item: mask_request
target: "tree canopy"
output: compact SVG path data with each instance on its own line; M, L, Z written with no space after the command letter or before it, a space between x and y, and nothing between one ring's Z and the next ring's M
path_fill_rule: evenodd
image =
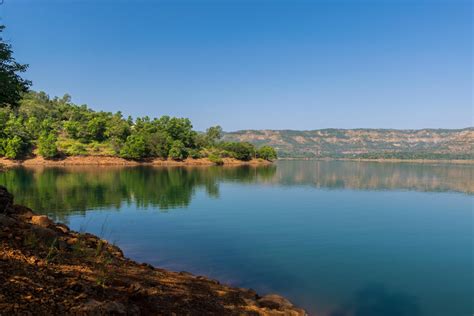
M3 37L2 34L5 28L5 25L0 25L0 107L8 107L6 106L16 107L21 98L21 94L27 91L31 83L31 82L22 78L20 74L26 71L29 65L18 63L13 56L12 46L6 42Z
M263 154L270 149L265 148L261 150L246 142L226 142L221 140L223 133L221 126L210 127L204 132L195 131L190 119L165 116L159 118L139 117L135 119L123 117L121 112L114 113L94 110L85 105L73 104L69 95L51 98L44 92L30 91L23 94L16 108L8 107L0 108L0 156L16 159L38 154L48 159L70 155L92 155L115 156L137 160L152 158L182 160L188 157L197 158L209 157L217 163L223 158L229 157L246 161L256 157L270 160L276 157L271 153Z

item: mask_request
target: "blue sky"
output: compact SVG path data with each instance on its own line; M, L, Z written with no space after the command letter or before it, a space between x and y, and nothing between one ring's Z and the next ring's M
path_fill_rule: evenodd
M4 37L12 43L17 60L31 64L26 76L34 82L33 88L54 95L71 94L74 102L87 104L93 108L136 116L152 116L170 115L190 118L198 130L218 123L227 131L243 129L302 129L367 127L372 128L460 128L473 125L472 94L472 2L459 0L443 1L388 0L370 1L277 1L263 0L183 1L77 1L5 0L0 7L1 22L7 26Z

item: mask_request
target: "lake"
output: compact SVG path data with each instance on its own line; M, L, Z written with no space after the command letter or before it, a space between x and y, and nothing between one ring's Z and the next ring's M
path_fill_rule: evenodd
M0 173L0 184L5 185L15 195L16 203L26 205L59 221L67 223L72 229L94 233L120 246L128 257L173 270L205 275L236 286L251 288L262 294L275 293L283 295L313 315L349 316L396 315L464 316L473 314L473 220L474 166L466 165L332 161L278 161L275 165L255 167L100 167L16 168Z

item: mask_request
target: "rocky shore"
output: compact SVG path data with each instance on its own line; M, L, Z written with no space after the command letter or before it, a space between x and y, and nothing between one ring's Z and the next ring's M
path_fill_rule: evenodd
M0 186L0 315L255 315L305 315L304 311L292 305L289 301L278 295L260 296L252 290L230 287L202 276L195 276L186 272L173 272L138 263L124 257L122 251L117 247L91 234L83 234L72 231L65 225L55 223L45 216L37 215L29 208L14 204L13 197L5 188Z

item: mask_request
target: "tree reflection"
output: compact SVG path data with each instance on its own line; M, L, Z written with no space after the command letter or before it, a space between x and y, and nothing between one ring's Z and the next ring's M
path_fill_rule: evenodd
M218 198L220 194L219 187L221 182L254 183L288 186L302 185L328 189L387 190L450 191L464 192L470 194L474 193L474 167L470 165L438 165L349 162L345 161L283 161L276 165L256 166L208 167L113 167L83 166L54 168L48 167L10 169L0 173L0 184L6 186L16 197L16 201L49 215L59 217L72 212L84 212L89 209L108 208L119 208L125 204L134 204L140 208L157 207L164 210L188 206L197 189L205 191L208 196Z
M133 203L140 208L157 207L164 210L189 206L196 189L203 189L209 197L219 197L219 182L230 181L242 183L251 183L260 179L264 180L275 176L276 166L271 166L209 167L178 167L168 168L146 167L78 167L56 168L17 168L8 170L0 174L0 184L4 185L15 195L16 203L27 205L39 211L55 217L60 218L72 212L84 212L89 209L108 208L119 208L125 203L129 205Z

